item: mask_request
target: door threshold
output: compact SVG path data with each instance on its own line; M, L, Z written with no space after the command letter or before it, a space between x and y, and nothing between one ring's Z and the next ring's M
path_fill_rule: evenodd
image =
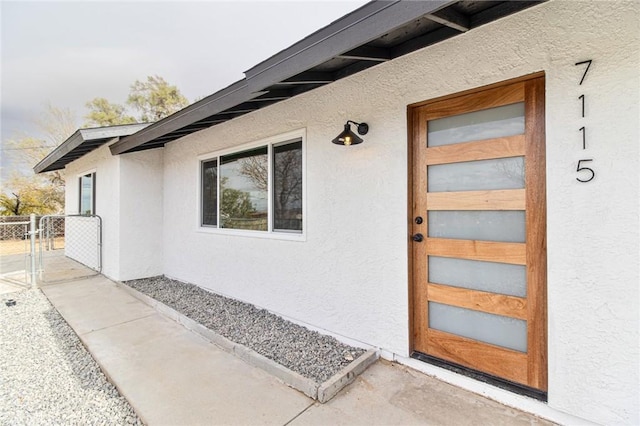
M500 388L511 392L533 398L547 403L547 392L503 379L495 376L472 369L461 365L438 358L415 351L411 352L411 358L437 366L474 379Z

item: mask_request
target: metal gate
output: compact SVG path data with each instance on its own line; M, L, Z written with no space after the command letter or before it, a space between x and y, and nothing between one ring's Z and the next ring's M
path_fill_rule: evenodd
M101 273L102 267L102 219L96 215L46 215L39 220L38 235L37 270L38 276L38 283L47 284L93 276Z

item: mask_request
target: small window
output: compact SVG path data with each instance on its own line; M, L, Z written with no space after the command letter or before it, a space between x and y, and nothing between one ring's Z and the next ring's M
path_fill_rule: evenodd
M302 140L297 140L274 145L270 144L201 161L201 226L240 230L301 233L303 224Z
M217 226L217 177L218 173L217 168L217 160L211 160L202 162L202 225L209 226Z
M298 142L280 145L273 148L274 155L273 164L274 198L273 197L274 215L274 230L281 230L302 232L302 141Z
M90 215L95 214L95 173L90 173L85 175L84 175L79 178L79 210L80 214L85 215Z

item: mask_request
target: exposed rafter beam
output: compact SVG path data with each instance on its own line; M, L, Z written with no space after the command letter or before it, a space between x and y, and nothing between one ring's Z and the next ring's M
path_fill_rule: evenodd
M536 5L547 0L522 0L520 1L506 1L473 15L471 19L471 27L473 28L504 17Z
M322 72L318 72L308 71L309 72L304 72L276 84L290 85L305 84L327 84L336 80L331 73Z
M467 32L470 28L470 21L469 17L449 7L448 9L444 9L424 16L430 20L446 26L461 32Z
M182 129L188 129L200 127L204 128L209 127L212 125L219 124L228 121L228 119L226 118L217 118L213 119L212 117L207 118L209 119L204 119L200 121L196 122L191 125L184 128Z
M188 134L201 129L208 127L209 126L203 125L201 126L192 126L184 127L184 128L173 131L167 134L168 135L176 136L177 135L183 135Z
M393 48L393 56L400 56L439 42L459 34L459 31L453 29L445 26L426 34L407 41Z
M257 98L252 99L252 102L258 102L275 101L284 100L289 98L293 96L293 93L289 90L280 90L277 89L273 90L269 90L268 93Z
M231 109L223 111L222 111L216 114L216 116L222 115L235 114L243 114L255 111L256 110L260 108L256 107L243 107L245 108Z
M391 58L390 52L386 49L382 48L367 46L361 46L342 54L337 56L337 58L346 59L352 59L370 61L378 62L382 62L390 60Z
M389 32L408 24L427 13L431 13L450 4L452 0L404 1L379 1L370 1L370 2L321 29L245 72L249 89L253 92L267 88L279 83L284 79L304 73L339 55L366 44Z
M354 63L335 72L336 81L337 80L344 78L357 73L366 69L374 66L378 64L377 62L367 61L359 61Z

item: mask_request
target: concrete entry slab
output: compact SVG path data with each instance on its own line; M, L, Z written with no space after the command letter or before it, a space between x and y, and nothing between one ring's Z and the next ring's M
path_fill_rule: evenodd
M97 359L147 424L283 424L310 405L312 401L296 391L285 386L263 371L249 365L209 343L170 320L157 314L86 334L82 338Z
M41 259L42 261L39 282L42 285L46 285L53 284L95 276L100 273L96 270L91 268L65 255L63 248L50 251L43 251Z
M378 361L333 399L325 404L315 404L289 424L294 425L370 425L374 424L397 425L493 425L552 425L552 423L448 384L403 366L385 361Z
M130 403L144 422L151 425L162 424L284 424L310 406L313 401L264 372L223 351L180 325L164 317L115 286L112 282L102 276L42 289L50 300L76 332L106 374Z
M317 383L312 379L304 376L262 355L250 348L230 340L205 327L184 314L161 302L121 282L115 282L117 286L137 299L150 306L164 316L180 324L225 351L233 354L254 367L258 367L282 381L289 386L300 391L306 395L323 403L331 399L350 383L370 365L378 359L378 351L371 349L367 351L323 383Z
M142 303L117 289L113 282L103 276L98 276L41 288L51 302L72 327L77 334L81 335L91 331L100 329L154 314L154 310Z
M105 373L128 400L146 424L238 424L347 425L394 424L436 424L547 425L551 423L432 378L409 368L379 360L327 403L321 404L290 388L269 374L210 343L200 336L158 313L103 277L94 277L42 289L77 333Z

